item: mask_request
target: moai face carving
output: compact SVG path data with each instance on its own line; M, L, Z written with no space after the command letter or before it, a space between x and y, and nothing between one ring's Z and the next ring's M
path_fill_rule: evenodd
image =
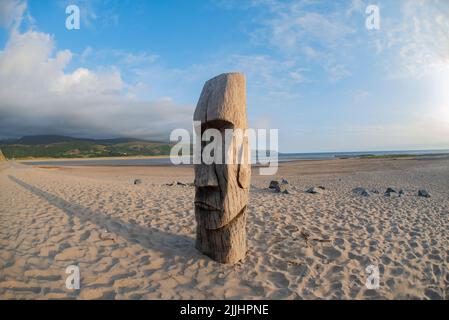
M234 217L241 213L247 203L249 182L249 173L248 166L240 164L215 164L209 164L197 165L195 169L196 193L195 200L195 204L202 221L207 229L218 229L232 221ZM213 126L217 129L224 134L224 130ZM234 145L230 148L236 148Z
M234 155L247 150L248 142L246 136L241 140L233 138L228 150L225 145L226 129L241 130L247 129L245 89L245 80L242 74L223 74L206 82L204 87L194 115L194 121L201 121L201 135L208 129L214 129L221 134L221 141L222 159L221 164L195 164L195 184L196 188L195 203L197 220L201 221L207 229L218 229L229 223L245 209L248 199L248 193L250 174L249 154L246 163L239 163L235 161L231 164L226 164L226 151L229 151ZM201 152L208 143L203 142Z
M213 138L206 137L201 146L201 164L195 164L195 215L197 223L197 236L196 247L202 252L217 261L225 263L232 263L240 260L246 255L246 209L250 179L250 165L248 139L245 135L247 129L245 79L242 74L234 73L220 75L206 82L197 105L194 116L194 121L201 121L201 137L205 134L210 134ZM208 162L203 156L209 150L214 153L214 161ZM211 142L214 147L209 149ZM243 162L240 156L243 152Z

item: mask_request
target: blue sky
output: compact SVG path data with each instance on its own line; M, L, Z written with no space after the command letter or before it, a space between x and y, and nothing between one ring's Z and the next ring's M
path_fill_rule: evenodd
M247 78L249 125L254 128L279 128L279 147L282 152L346 151L449 148L449 3L443 0L375 1L356 0L340 1L301 0L289 1L261 0L150 1L124 0L85 1L1 0L0 8L0 137L47 133L97 137L130 136L167 140L171 129L182 127L191 129L191 117L205 80L223 72L236 71L244 72ZM67 30L65 9L68 4L78 4L81 14L81 30ZM365 27L366 7L371 4L378 5L381 21L379 30L369 30Z

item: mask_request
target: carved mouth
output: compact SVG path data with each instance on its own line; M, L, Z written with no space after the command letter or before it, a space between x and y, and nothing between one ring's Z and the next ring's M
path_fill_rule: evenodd
M201 187L197 187L195 197L194 203L196 207L203 210L212 211L222 211L221 202L220 189L216 186L203 186Z
M213 211L220 211L221 209L215 207L205 202L199 201L195 201L194 203L196 207L206 210Z

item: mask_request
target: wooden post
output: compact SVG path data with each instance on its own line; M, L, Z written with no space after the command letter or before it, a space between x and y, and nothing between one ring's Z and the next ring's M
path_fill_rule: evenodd
M194 114L194 121L201 121L201 136L208 128L221 133L222 141L215 141L222 149L222 161L206 164L203 155L203 149L208 145L208 141L202 142L201 149L202 155L200 164L195 164L195 215L197 223L196 248L216 261L223 263L234 263L244 258L246 254L246 212L251 172L248 144L248 138L245 134L239 138L234 134L227 150L226 147L226 136L231 128L235 134L239 130L244 133L247 128L246 101L246 88L244 75L237 73L228 73L217 76L205 83ZM237 156L243 152L243 160ZM233 161L229 163L231 157ZM227 155L231 155L228 159Z

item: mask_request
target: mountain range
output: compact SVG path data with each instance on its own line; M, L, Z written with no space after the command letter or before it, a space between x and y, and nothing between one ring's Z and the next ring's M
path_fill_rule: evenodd
M104 157L131 156L144 156L169 155L172 144L162 142L131 138L96 139L80 138L67 136L53 135L37 135L33 136L26 136L16 139L12 139L0 140L0 148L7 159L46 158L81 158Z

